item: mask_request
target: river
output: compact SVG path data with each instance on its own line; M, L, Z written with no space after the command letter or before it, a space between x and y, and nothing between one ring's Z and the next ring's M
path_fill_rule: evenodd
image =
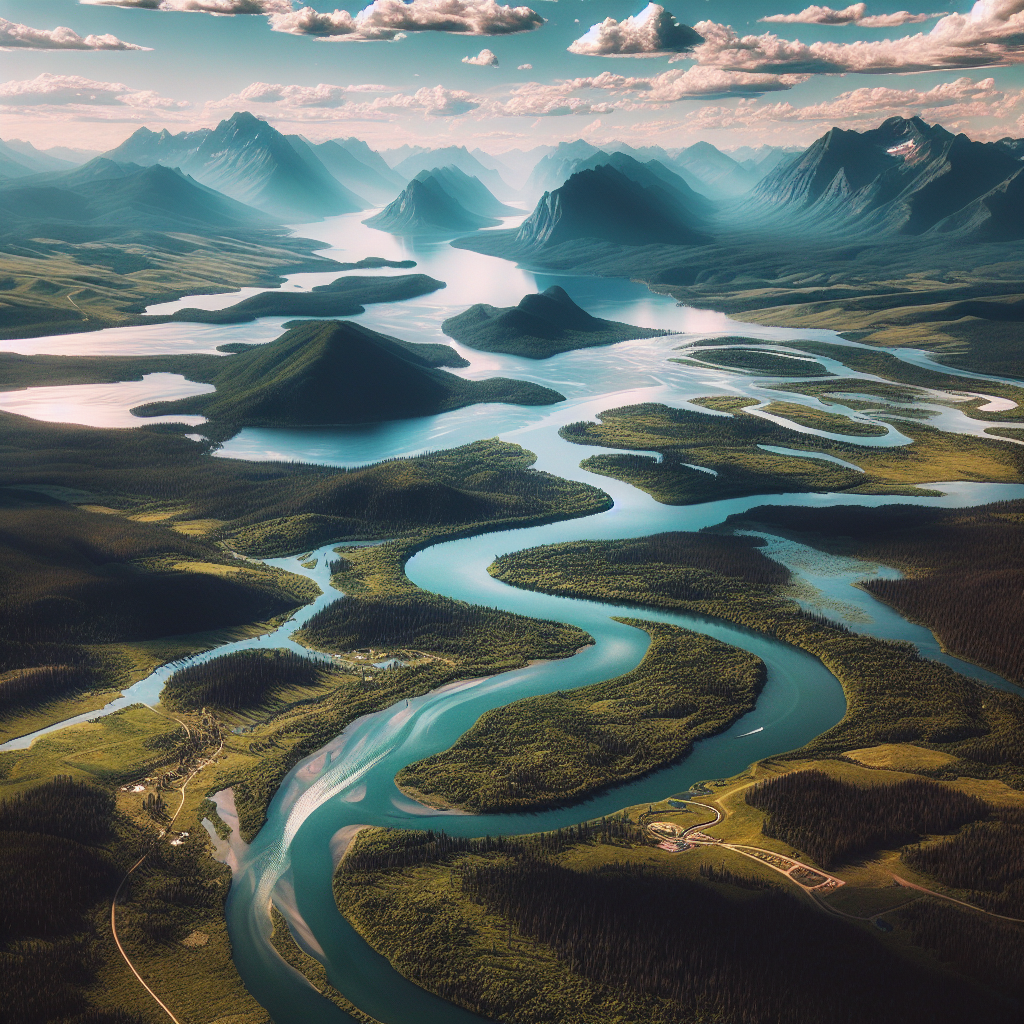
M643 611L517 590L490 578L485 569L497 554L560 541L633 537L668 530L696 530L761 504L875 506L895 502L959 508L1024 495L1024 486L959 483L929 485L940 497L780 494L678 507L663 506L631 486L580 470L579 461L595 451L558 438L560 426L626 403L656 401L677 405L707 393L772 399L765 376L670 362L678 347L706 338L733 334L776 343L805 337L835 345L834 357L820 360L851 381L837 390L857 394L857 380L874 379L842 366L842 348L852 345L831 332L747 326L713 311L690 310L629 281L536 274L444 243L404 241L367 228L353 214L296 230L332 242L325 254L346 261L371 255L418 261L417 271L448 282L445 290L405 302L369 307L357 322L411 341L441 341L440 322L474 302L511 306L525 294L558 283L594 315L679 332L672 335L561 355L541 361L477 352L451 343L471 364L457 373L471 379L499 375L531 380L562 392L567 401L545 408L486 405L419 419L349 428L245 429L219 451L221 457L292 460L352 466L497 436L537 452L537 468L602 487L615 499L611 510L588 518L436 544L413 557L406 570L416 585L454 598L578 625L596 642L573 657L444 688L359 720L291 771L269 807L267 822L251 845L214 839L219 854L234 867L227 919L240 975L277 1024L315 1024L352 1020L279 959L269 942L271 899L283 910L300 944L323 962L335 987L382 1024L451 1024L480 1019L407 982L361 940L335 908L330 883L340 842L358 824L441 829L458 836L519 834L557 828L683 791L698 781L734 775L755 760L802 745L840 720L846 708L840 685L819 661L793 647L725 622L659 611ZM392 781L399 768L450 746L484 711L520 698L601 681L635 668L648 647L647 633L611 620L614 614L674 623L715 637L758 655L768 666L767 682L755 709L721 735L698 743L684 762L571 807L531 814L473 816L433 811L401 795ZM771 538L767 554L791 566L804 602L864 633L913 642L923 654L1002 689L1017 689L999 677L941 652L933 636L851 584L873 574L896 575L893 570L821 554L795 543ZM261 342L277 337L283 318L227 327L172 324L3 343L12 351L78 354L211 352L227 341ZM188 383L173 375L151 375L133 390L121 385L36 389L0 395L0 406L43 418L58 416L102 426L125 426L141 392L147 401L187 393ZM288 637L305 619L338 596L328 585L327 544L310 571L292 557L268 561L318 581L325 594L275 631L198 656L204 659L252 645L299 648ZM174 666L164 666L87 720L138 700L154 703ZM984 426L946 404L924 405L939 429L980 435ZM256 290L192 298L150 309L161 313L190 304L219 309ZM843 438L864 446L899 446L909 441L892 423L884 436ZM338 277L337 273L291 275L284 288L306 288ZM984 393L986 378L963 373L965 387ZM825 406L811 396L786 395L784 399L816 409ZM22 748L47 729L4 746ZM910 362L926 359L920 352L899 352ZM228 818L230 794L217 794Z

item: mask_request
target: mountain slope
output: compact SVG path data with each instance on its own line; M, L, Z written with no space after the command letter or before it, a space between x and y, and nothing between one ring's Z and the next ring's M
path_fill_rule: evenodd
M701 141L683 150L671 161L674 168L695 178L709 194L723 197L740 195L749 191L759 181L760 175L743 167L736 161L709 143Z
M604 152L582 138L569 142L562 142L550 152L537 161L523 189L524 193L532 198L558 188L569 178L576 168L576 164Z
M999 143L979 143L918 119L895 117L864 133L832 129L808 148L802 156L768 174L753 191L749 201L739 209L743 217L761 217L799 229L820 232L864 233L876 236L921 235L993 193L993 201L998 205L998 191L1015 194L1011 179L1020 172L1021 163L1009 149ZM966 213L956 221L962 233L973 222L984 235L981 221ZM1018 233L1002 236L1002 240L1024 237Z
M7 177L16 177L49 171L57 171L70 169L75 165L68 161L61 160L36 150L31 144L12 140L13 144L0 140L0 175Z
M707 242L708 236L694 225L692 218L679 212L676 202L664 189L642 186L607 164L573 174L562 187L543 196L532 214L521 226L515 237L516 244L524 249L554 246L567 241L590 238L622 245L661 243L683 245Z
M468 175L455 166L446 166L420 172L415 180L424 181L428 176L433 178L450 197L471 213L487 218L515 215L522 212L500 202L482 183L478 178Z
M308 220L365 209L367 204L341 185L304 142L296 145L270 125L246 112L237 112L214 128L172 135L165 131L157 133L141 128L122 144L105 155L116 162L131 162L143 165L159 164L180 168L201 182L238 200L288 220Z
M357 195L365 198L375 205L387 203L394 199L404 186L405 182L384 166L388 172L385 178L376 168L372 169L365 164L347 148L334 141L328 141L318 144L310 144L314 153L331 174L346 188Z
M99 158L69 172L38 175L5 183L0 189L0 207L11 224L58 222L90 223L163 231L181 231L267 227L276 223L269 216L202 185L177 170L158 165L144 167Z
M552 286L543 292L526 295L515 307L499 308L484 304L476 304L460 314L443 322L441 331L455 340L480 351L508 353L537 359L546 358L561 352L613 343L630 339L664 335L667 331L637 327L594 317L577 305L560 286Z
M454 199L435 177L429 173L421 178L414 178L397 199L379 213L363 221L369 226L395 234L453 234L498 224L497 220L470 212Z
M642 162L627 154L620 151L609 154L598 153L573 165L571 173L596 168L604 163L647 190L664 193L666 203L673 205L681 216L692 220L694 227L698 227L701 221L711 216L716 208L716 204L705 196L691 188L685 179L656 159Z
M217 391L179 401L155 403L136 411L139 415L196 412L232 426L279 424L309 425L375 422L433 414L482 402L540 405L565 400L558 393L531 383L498 378L471 382L433 367L429 359L419 357L409 346L350 322L312 321L294 327L273 342L224 358L224 368L213 378Z

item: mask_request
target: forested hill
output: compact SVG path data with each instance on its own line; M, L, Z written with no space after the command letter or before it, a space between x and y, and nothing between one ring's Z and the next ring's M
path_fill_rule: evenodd
M273 342L225 358L223 368L210 377L217 391L177 401L154 403L135 411L139 414L198 413L233 427L275 424L336 424L384 421L433 414L483 402L541 405L565 400L559 393L532 383L502 378L468 381L433 367L433 358L418 355L413 347L348 321L312 321L299 323Z
M484 304L475 304L462 313L443 322L442 331L450 337L470 347L483 351L508 353L533 358L545 358L564 351L607 344L629 339L652 337L670 333L663 330L639 327L594 317L578 306L560 286L554 285L542 292L527 295L514 307L499 308Z

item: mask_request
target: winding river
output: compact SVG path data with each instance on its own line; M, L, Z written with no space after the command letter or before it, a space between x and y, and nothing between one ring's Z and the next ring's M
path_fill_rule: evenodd
M700 780L731 776L755 760L802 745L840 720L846 708L840 685L821 663L801 650L719 620L537 594L508 587L486 574L495 555L560 541L635 537L666 530L696 530L761 504L875 506L895 502L959 508L1024 495L1024 486L956 483L930 485L941 494L917 498L868 495L765 495L680 508L660 505L634 487L580 470L579 461L595 451L559 439L560 426L626 403L656 401L677 405L706 394L746 395L765 403L773 397L763 376L670 362L678 346L726 334L777 342L808 337L837 346L824 365L851 380L837 389L855 396L867 375L850 372L841 362L846 341L829 331L799 331L740 324L719 313L688 309L631 282L534 274L443 243L409 243L364 227L356 215L298 228L299 233L332 241L327 254L345 260L369 255L416 259L419 271L448 282L445 290L407 302L370 307L358 322L412 341L438 341L440 321L477 301L510 306L525 294L559 282L580 305L601 316L679 333L536 361L457 348L471 365L457 372L469 379L500 375L532 380L562 392L567 402L543 409L488 405L420 419L350 428L245 429L220 450L223 457L296 460L349 466L500 436L538 453L537 468L602 487L615 499L611 510L588 518L436 544L414 556L406 570L416 585L454 598L578 625L596 641L572 658L449 686L365 717L291 771L270 805L267 823L249 847L235 836L214 845L235 870L227 917L238 968L248 988L278 1024L314 1024L352 1020L280 959L269 943L271 899L282 909L299 943L324 963L332 984L364 1012L387 1024L456 1024L480 1019L404 980L354 932L335 907L330 884L338 853L357 825L442 829L458 836L521 834L560 827L684 791ZM768 666L767 682L755 709L724 733L699 743L684 762L571 807L530 814L472 816L431 810L402 795L392 781L399 768L450 746L485 711L520 698L597 682L633 669L647 651L648 634L612 620L614 614L674 623L715 637L759 656ZM941 652L933 636L851 584L873 574L896 575L892 569L820 554L790 541L769 538L768 554L791 567L803 602L870 635L911 641L924 654L998 688L1017 690L999 677ZM280 332L281 317L225 327L173 324L4 343L21 352L105 353L211 352L226 341L268 341ZM0 406L43 418L56 414L99 425L122 425L139 398L119 385L33 390L0 395ZM318 581L325 594L273 633L210 651L202 659L254 645L299 648L288 637L308 617L338 596L328 585L327 545L319 551L315 569L304 569L296 557L269 561ZM172 666L164 666L90 719L136 701L155 702ZM980 435L983 426L947 404L924 404L939 429ZM145 380L147 401L180 393L186 383L171 374ZM194 297L151 309L161 313L187 304L222 308L241 295ZM864 446L898 446L909 442L891 422L885 436L843 438ZM336 273L292 275L285 288L305 288L338 277ZM963 373L964 389L984 393L986 378ZM817 409L824 405L812 397L785 395L786 400ZM231 819L230 793L216 796L225 818ZM43 731L0 748L25 747ZM927 361L922 353L906 352L907 361Z

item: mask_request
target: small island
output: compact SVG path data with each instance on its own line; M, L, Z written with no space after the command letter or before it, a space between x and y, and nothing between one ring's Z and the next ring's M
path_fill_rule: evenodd
M516 306L501 308L479 303L442 323L442 331L448 336L474 349L542 359L567 351L610 344L626 340L668 335L672 332L660 329L639 327L594 317L577 305L561 287L556 285L542 292L526 295Z
M189 307L177 311L169 318L174 321L219 324L245 323L267 316L302 316L319 317L356 315L365 311L364 304L391 302L417 297L446 287L446 283L422 274L396 276L342 277L328 284L315 286L308 292L267 291L251 296L223 309L209 310ZM343 269L357 266L342 264ZM403 264L389 264L398 267Z

